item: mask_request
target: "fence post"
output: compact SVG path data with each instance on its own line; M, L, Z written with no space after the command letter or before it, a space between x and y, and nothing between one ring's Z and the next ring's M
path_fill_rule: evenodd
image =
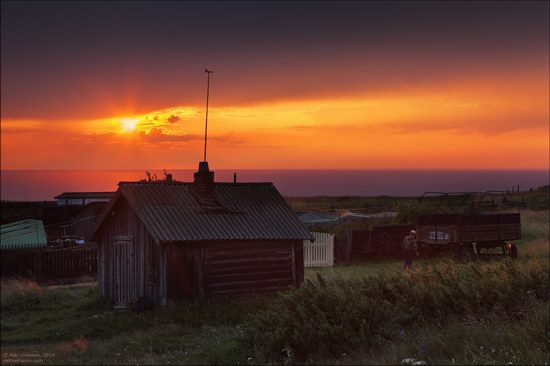
M42 255L43 251L44 250L40 249L36 251L35 251L33 256L34 262L34 267L33 271L36 282L39 284L43 282L42 263Z
M336 237L332 236L329 241L329 243L327 249L328 259L332 266L334 266L334 242L335 238Z

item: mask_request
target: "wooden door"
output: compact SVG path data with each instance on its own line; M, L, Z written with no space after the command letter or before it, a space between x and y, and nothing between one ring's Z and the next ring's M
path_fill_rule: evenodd
M115 240L114 266L115 280L114 278L115 286L115 296L114 301L116 306L125 306L132 301L131 290L133 284L132 265L133 254L132 251L132 241L131 237L116 237Z

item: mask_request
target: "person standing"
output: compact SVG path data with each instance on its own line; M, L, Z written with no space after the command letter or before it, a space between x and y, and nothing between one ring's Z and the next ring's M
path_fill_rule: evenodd
M412 266L413 256L416 252L416 256L418 256L418 248L416 240L416 230L411 230L409 235L404 238L403 243L405 261L404 268L406 270L412 270Z

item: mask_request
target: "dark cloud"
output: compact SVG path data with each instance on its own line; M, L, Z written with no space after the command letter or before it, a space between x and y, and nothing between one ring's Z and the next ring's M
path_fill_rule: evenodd
M180 117L175 115L172 115L166 120L170 123L174 123L180 121L181 119Z
M2 3L2 115L15 118L62 119L105 118L118 109L128 107L134 113L144 113L179 105L204 106L205 66L216 70L211 79L211 106L247 104L277 100L343 96L386 89L393 91L412 85L437 83L452 78L496 76L548 67L548 2L304 2L292 3L216 2L96 2L92 3L48 2L6 2ZM153 88L159 81L163 80L163 88Z
M144 132L136 132L135 135L137 141L147 143L179 142L187 142L195 140L202 139L202 137L198 135L188 134L167 134L160 128L152 128L148 133ZM117 143L122 141L126 141L128 135L111 132L107 133L91 134L82 135L77 138L77 141L85 143L99 143L103 142L110 143Z
M209 137L209 139L231 145L240 145L244 143L244 139L240 137L236 136L234 132L229 132L222 135Z
M153 128L148 132L141 131L135 133L136 142L147 143L145 144L168 143L180 143L203 140L203 135L193 134L171 134L167 133L161 128ZM72 135L76 143L117 143L127 141L128 135L110 132L109 133L105 133L78 135ZM244 143L244 140L240 137L236 136L234 132L230 132L225 134L209 136L209 140L231 145L239 145Z
M162 129L158 128L152 128L149 133L141 132L136 134L145 142L150 143L173 142L187 142L203 138L201 136L192 134L166 134Z

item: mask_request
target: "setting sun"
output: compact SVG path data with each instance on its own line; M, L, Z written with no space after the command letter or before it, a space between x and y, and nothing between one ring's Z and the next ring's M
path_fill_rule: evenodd
M124 132L134 132L136 129L139 120L135 118L124 118L120 120L120 124Z
M208 158L215 169L402 169L549 170L549 133L548 2L505 2L505 5L414 2L387 4L317 2L287 9L283 3L267 10L248 4L234 8L178 4L133 7L129 3L77 6L62 1L59 12L49 7L2 2L7 10L2 12L2 103L0 131L1 170L88 169L195 169L197 160L204 158L204 132L208 132ZM211 32L199 32L195 27L202 14L217 14ZM97 7L114 16L101 27L94 20ZM76 33L67 39L58 35L64 27ZM54 17L56 26L50 29L40 22ZM61 16L70 10L76 17ZM116 37L108 36L117 29Z

